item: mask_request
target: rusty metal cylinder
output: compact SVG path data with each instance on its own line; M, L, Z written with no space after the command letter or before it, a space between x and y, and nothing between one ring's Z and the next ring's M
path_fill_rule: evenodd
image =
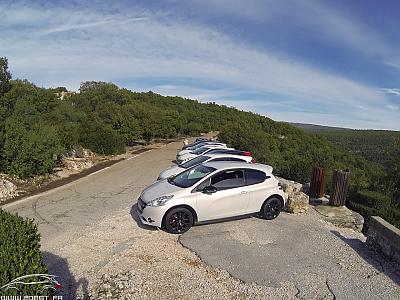
M314 167L312 172L312 176L310 184L309 196L312 197L320 198L324 196L325 192L325 177L326 173L325 172L325 168L319 167Z
M332 180L332 194L329 200L329 204L333 206L344 206L346 202L350 174L349 170L334 170Z

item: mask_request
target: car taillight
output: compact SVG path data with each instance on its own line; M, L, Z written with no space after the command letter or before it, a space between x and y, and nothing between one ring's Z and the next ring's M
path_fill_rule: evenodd
M252 154L252 153L248 151L244 151L244 155L247 156L251 156Z

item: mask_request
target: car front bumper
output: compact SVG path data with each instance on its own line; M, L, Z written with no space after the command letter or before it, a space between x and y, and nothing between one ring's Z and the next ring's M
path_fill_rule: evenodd
M138 201L137 208L137 212L139 216L140 220L143 224L157 227L161 227L162 225L162 220L165 213L167 209L162 206L154 207L145 205L144 202L139 199Z

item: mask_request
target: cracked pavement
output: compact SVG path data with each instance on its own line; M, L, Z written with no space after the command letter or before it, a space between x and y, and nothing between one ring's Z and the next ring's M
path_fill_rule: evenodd
M261 285L278 287L287 281L293 283L298 291L295 296L302 299L400 299L400 272L396 267L371 250L365 243L365 237L361 234L349 229L339 228L322 220L316 211L311 208L307 214L297 216L283 212L276 220L267 221L254 217L228 222L196 226L180 237L180 242L198 254L203 261L213 266L226 270L233 276L247 282L254 282Z
M170 235L158 230L143 226L138 220L133 207L141 191L156 179L159 173L170 165L181 143L174 142L143 153L56 189L3 206L7 210L25 217L34 218L41 234L42 251L50 273L59 276L64 288L61 294L66 299L74 299L78 295L89 296L92 287L103 273L120 274L124 272L134 272L140 298L145 299L169 298L184 299L214 299L216 294L222 299L285 299L289 298L316 299L399 299L399 273L387 262L366 247L363 236L350 230L340 229L321 220L316 212L312 210L306 215L296 216L284 213L278 219L269 222L256 218L249 218L228 222L193 227L190 231L180 237L180 242L197 253L207 265L200 261L195 254L181 246L176 235ZM234 278L225 274L223 270L228 271Z

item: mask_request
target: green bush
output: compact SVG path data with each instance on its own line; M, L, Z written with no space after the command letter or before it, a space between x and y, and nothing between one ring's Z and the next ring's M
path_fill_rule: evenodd
M378 209L378 210L388 208L391 204L391 198L387 195L378 192L365 190L360 190L362 191L357 192L353 198L353 201L371 208Z
M350 194L347 201L346 205L351 209L361 214L364 218L364 222L363 233L366 234L368 227L369 221L371 216L379 216L398 228L400 228L400 209L393 205L390 197L384 194L378 192L363 190L358 192Z
M0 287L21 276L35 274L47 274L48 270L42 261L43 259L40 249L40 236L38 232L37 227L31 219L24 219L17 215L13 215L1 209L0 210ZM47 295L47 290L42 290L44 285L18 285L18 291L13 289L5 290L0 290L0 295Z
M84 122L81 127L80 139L81 145L92 150L97 153L106 155L115 154L122 152L124 148L124 139L109 125L102 123L95 119L91 119Z
M18 125L18 122L8 127L8 128L4 150L4 154L8 162L7 171L11 174L16 175L22 178L27 178L36 175L41 175L51 173L56 164L58 156L65 150L57 134L56 130L46 126L40 127L30 130L22 129L22 127L15 129Z

